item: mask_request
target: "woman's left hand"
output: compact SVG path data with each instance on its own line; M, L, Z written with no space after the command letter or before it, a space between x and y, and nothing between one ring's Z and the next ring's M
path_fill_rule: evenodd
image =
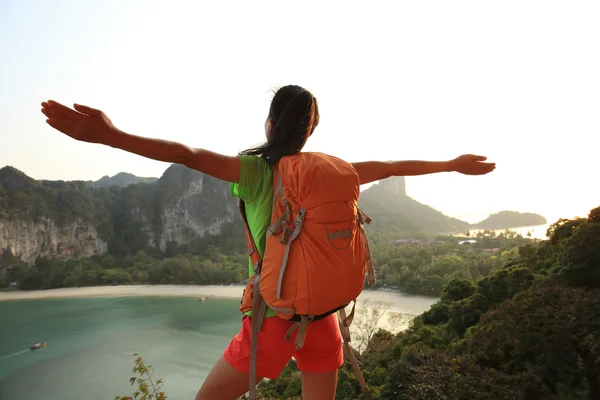
M488 173L492 171L496 168L496 163L486 162L487 158L488 157L469 154L465 154L467 155L462 155L454 159L449 162L451 170L464 174L469 175L483 175Z

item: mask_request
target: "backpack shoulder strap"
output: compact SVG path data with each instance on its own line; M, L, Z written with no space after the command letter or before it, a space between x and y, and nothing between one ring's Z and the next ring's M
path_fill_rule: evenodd
M261 329L266 310L266 304L260 293L260 278L262 266L262 259L256 245L250 230L245 210L245 203L240 198L239 203L239 208L244 224L248 253L251 259L254 268L253 293L253 305L252 328L251 348L249 372L249 399L256 400L257 371L256 373L257 362L258 336Z
M240 214L241 214L244 225L248 254L252 262L255 274L260 272L262 265L262 259L256 245L249 227L245 210L245 205L244 201L240 199L238 203L239 203Z

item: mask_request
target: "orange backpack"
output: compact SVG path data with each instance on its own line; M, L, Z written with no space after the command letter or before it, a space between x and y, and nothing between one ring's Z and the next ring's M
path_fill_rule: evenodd
M354 313L355 301L363 289L367 272L370 286L375 283L374 270L363 225L371 221L358 207L360 188L359 177L352 165L335 157L319 153L300 153L282 158L274 170L274 193L271 224L268 230L264 258L260 258L247 223L244 203L240 200L240 208L245 224L248 249L255 271L244 291L240 308L242 312L253 310L253 330L250 363L250 399L255 399L257 340L266 308L271 308L281 318L295 322L286 335L288 342L294 330L298 329L295 345L297 349L302 349L308 324L337 312L346 354L365 392L369 391L348 344L350 340L349 329ZM350 315L346 316L344 308L354 301Z

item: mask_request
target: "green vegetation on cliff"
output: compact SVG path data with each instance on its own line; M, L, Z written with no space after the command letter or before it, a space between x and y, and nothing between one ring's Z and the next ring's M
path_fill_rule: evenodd
M31 220L38 223L41 219L50 219L58 225L66 224L78 218L93 224L99 225L106 221L109 217L107 206L101 199L97 190L89 187L83 182L79 181L66 182L62 181L50 181L38 182L28 177L20 171L10 167L0 168L0 219L13 220Z

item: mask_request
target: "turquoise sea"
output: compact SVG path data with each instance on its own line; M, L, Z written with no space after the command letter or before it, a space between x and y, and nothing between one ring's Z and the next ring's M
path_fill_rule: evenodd
M241 315L237 308L239 301L214 299L201 303L195 298L161 297L113 297L109 298L80 298L12 301L0 302L0 400L53 400L112 399L117 395L130 395L134 392L128 381L134 361L133 353L139 352L146 362L155 366L155 376L165 378L164 389L170 399L193 399L208 372L239 328ZM33 351L28 350L29 346L41 341L47 341L47 347Z

